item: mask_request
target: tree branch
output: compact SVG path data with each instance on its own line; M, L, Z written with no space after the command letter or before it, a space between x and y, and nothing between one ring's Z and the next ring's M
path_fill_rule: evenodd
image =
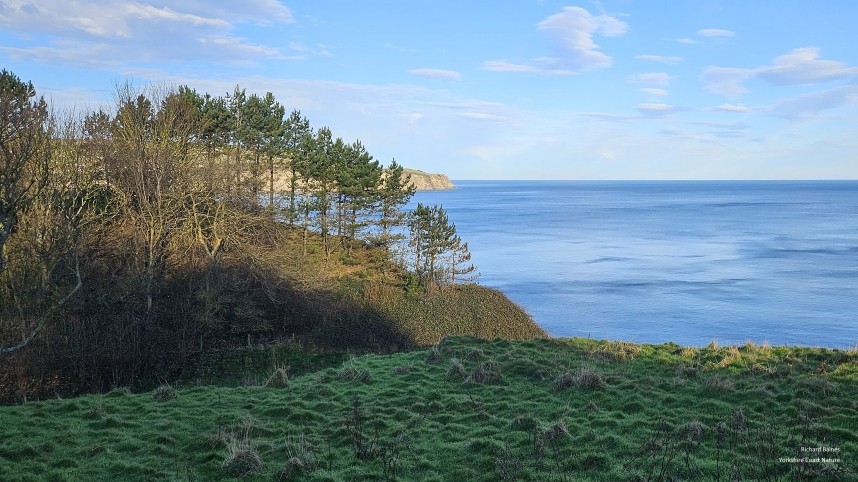
M75 254L75 268L76 284L74 288L68 293L46 313L41 316L30 334L17 344L13 346L4 347L0 347L0 355L6 355L17 351L27 346L45 326L48 320L76 294L80 290L82 283L80 272L79 259Z

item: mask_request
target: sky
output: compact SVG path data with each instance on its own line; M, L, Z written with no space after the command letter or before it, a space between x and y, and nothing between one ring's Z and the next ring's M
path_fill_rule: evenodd
M239 86L249 92L272 93L288 110L299 109L315 128L326 126L349 143L359 139L377 160L466 179L858 179L858 57L854 29L858 19L858 2L847 0L617 0L562 2L531 0L434 0L154 1L0 0L0 65L33 84L59 110L111 109L117 86L131 80L135 86L184 86L221 96Z

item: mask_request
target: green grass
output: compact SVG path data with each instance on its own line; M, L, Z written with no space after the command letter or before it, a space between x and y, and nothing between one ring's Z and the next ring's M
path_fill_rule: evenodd
M395 354L313 359L303 365L271 350L241 353L208 366L213 370L227 369L216 386L180 383L139 394L120 389L102 394L0 407L0 481L83 480L369 480L590 480L732 480L836 480L856 480L858 452L858 353L820 349L753 346L685 348L675 345L639 345L583 339L514 341L451 337L430 348ZM840 463L799 464L779 461L780 457L796 457L802 447L838 448L838 454L798 456L838 458ZM289 373L288 380L266 388L266 379L279 367ZM258 382L251 387L236 374L249 370Z

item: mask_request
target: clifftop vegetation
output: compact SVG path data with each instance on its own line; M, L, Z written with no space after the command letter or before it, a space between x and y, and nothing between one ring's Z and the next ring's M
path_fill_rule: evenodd
M391 350L433 342L450 332L526 338L545 335L522 311L489 289L454 285L471 271L467 249L440 208L418 215L402 211L414 191L396 161L383 168L358 140L348 144L326 127L314 129L298 110L290 113L270 94L259 96L238 88L222 98L188 89L118 87L114 109L54 116L32 86L5 70L0 76L0 291L0 399L146 383L168 375L185 360L203 352L288 338L321 348ZM509 319L487 318L487 309L461 310L462 306L482 306L507 303Z

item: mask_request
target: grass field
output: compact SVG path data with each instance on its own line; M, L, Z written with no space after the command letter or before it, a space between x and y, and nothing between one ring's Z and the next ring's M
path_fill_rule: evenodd
M675 345L639 345L583 339L514 341L451 337L431 348L389 355L291 357L271 349L244 353L202 365L209 371L141 394L119 388L104 394L0 406L0 481L82 480L260 480L422 480L433 481L512 480L626 481L709 480L858 480L858 352L761 346L686 348Z

